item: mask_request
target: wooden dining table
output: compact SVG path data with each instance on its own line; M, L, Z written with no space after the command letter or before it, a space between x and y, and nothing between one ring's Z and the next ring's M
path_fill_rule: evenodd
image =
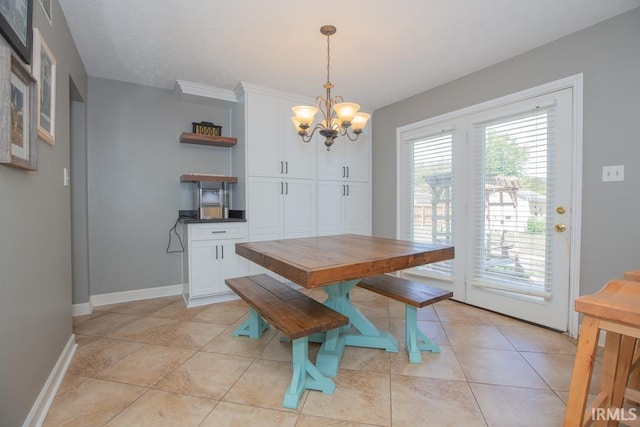
M346 234L339 235L240 243L235 244L237 254L305 288L322 288L328 296L323 304L349 317L350 325L328 331L324 334L310 338L310 341L322 342L316 361L316 366L324 375L336 376L345 345L383 349L389 352L398 352L397 340L387 332L380 330L357 309L348 296L361 278L452 259L455 251L452 246L422 243L362 235Z

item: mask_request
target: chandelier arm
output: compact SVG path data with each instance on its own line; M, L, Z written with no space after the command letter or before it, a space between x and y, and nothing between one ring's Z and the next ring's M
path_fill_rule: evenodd
M359 135L359 133L354 133L355 136L352 137L351 133L345 130L345 134L344 132L343 136L347 136L347 138L351 141L355 141L358 139Z

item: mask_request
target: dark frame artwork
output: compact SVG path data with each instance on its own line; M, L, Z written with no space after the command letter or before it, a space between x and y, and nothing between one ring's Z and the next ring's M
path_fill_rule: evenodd
M0 32L13 48L18 55L26 64L30 64L31 58L32 34L32 20L33 0L0 0Z
M36 81L32 76L29 71L16 56L12 53L10 47L0 46L0 164L26 170L37 170L37 88Z

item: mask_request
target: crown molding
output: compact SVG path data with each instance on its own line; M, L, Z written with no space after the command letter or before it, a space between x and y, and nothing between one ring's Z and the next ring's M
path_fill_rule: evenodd
M314 99L310 97L270 88L247 82L241 82L234 91L235 94L238 100L245 96L248 93L252 93L275 97L281 99L287 99L296 102L305 103L311 105L314 103Z
M176 80L175 87L176 92L181 96L195 96L236 103L237 101L237 97L233 90L225 89L207 85L191 82L180 80Z

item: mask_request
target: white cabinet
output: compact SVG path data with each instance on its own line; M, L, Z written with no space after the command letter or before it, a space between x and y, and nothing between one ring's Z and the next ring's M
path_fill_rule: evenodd
M297 134L290 118L293 114L290 108L301 103L272 96L250 92L246 94L247 152L247 176L257 176L307 179L315 179L316 173L316 151L314 142L304 143Z
M225 285L224 280L233 277L244 276L248 274L248 260L235 254L235 243L247 241L247 224L242 222L230 223L195 223L183 224L183 236L186 236L186 244L182 267L185 303L189 307L235 299L236 295Z
M369 182L370 178L371 150L370 133L366 127L365 130L356 141L351 141L346 137L339 137L328 152L322 141L317 142L318 168L318 172L317 176L318 180L339 180Z
M250 207L248 212L249 232L252 241L271 240L286 238L307 237L315 235L317 211L316 206L316 194L315 181L311 180L252 177L248 179L248 198Z
M369 235L371 234L371 200L369 183L363 182L329 181L319 180L318 185L318 235L330 235L347 233Z

